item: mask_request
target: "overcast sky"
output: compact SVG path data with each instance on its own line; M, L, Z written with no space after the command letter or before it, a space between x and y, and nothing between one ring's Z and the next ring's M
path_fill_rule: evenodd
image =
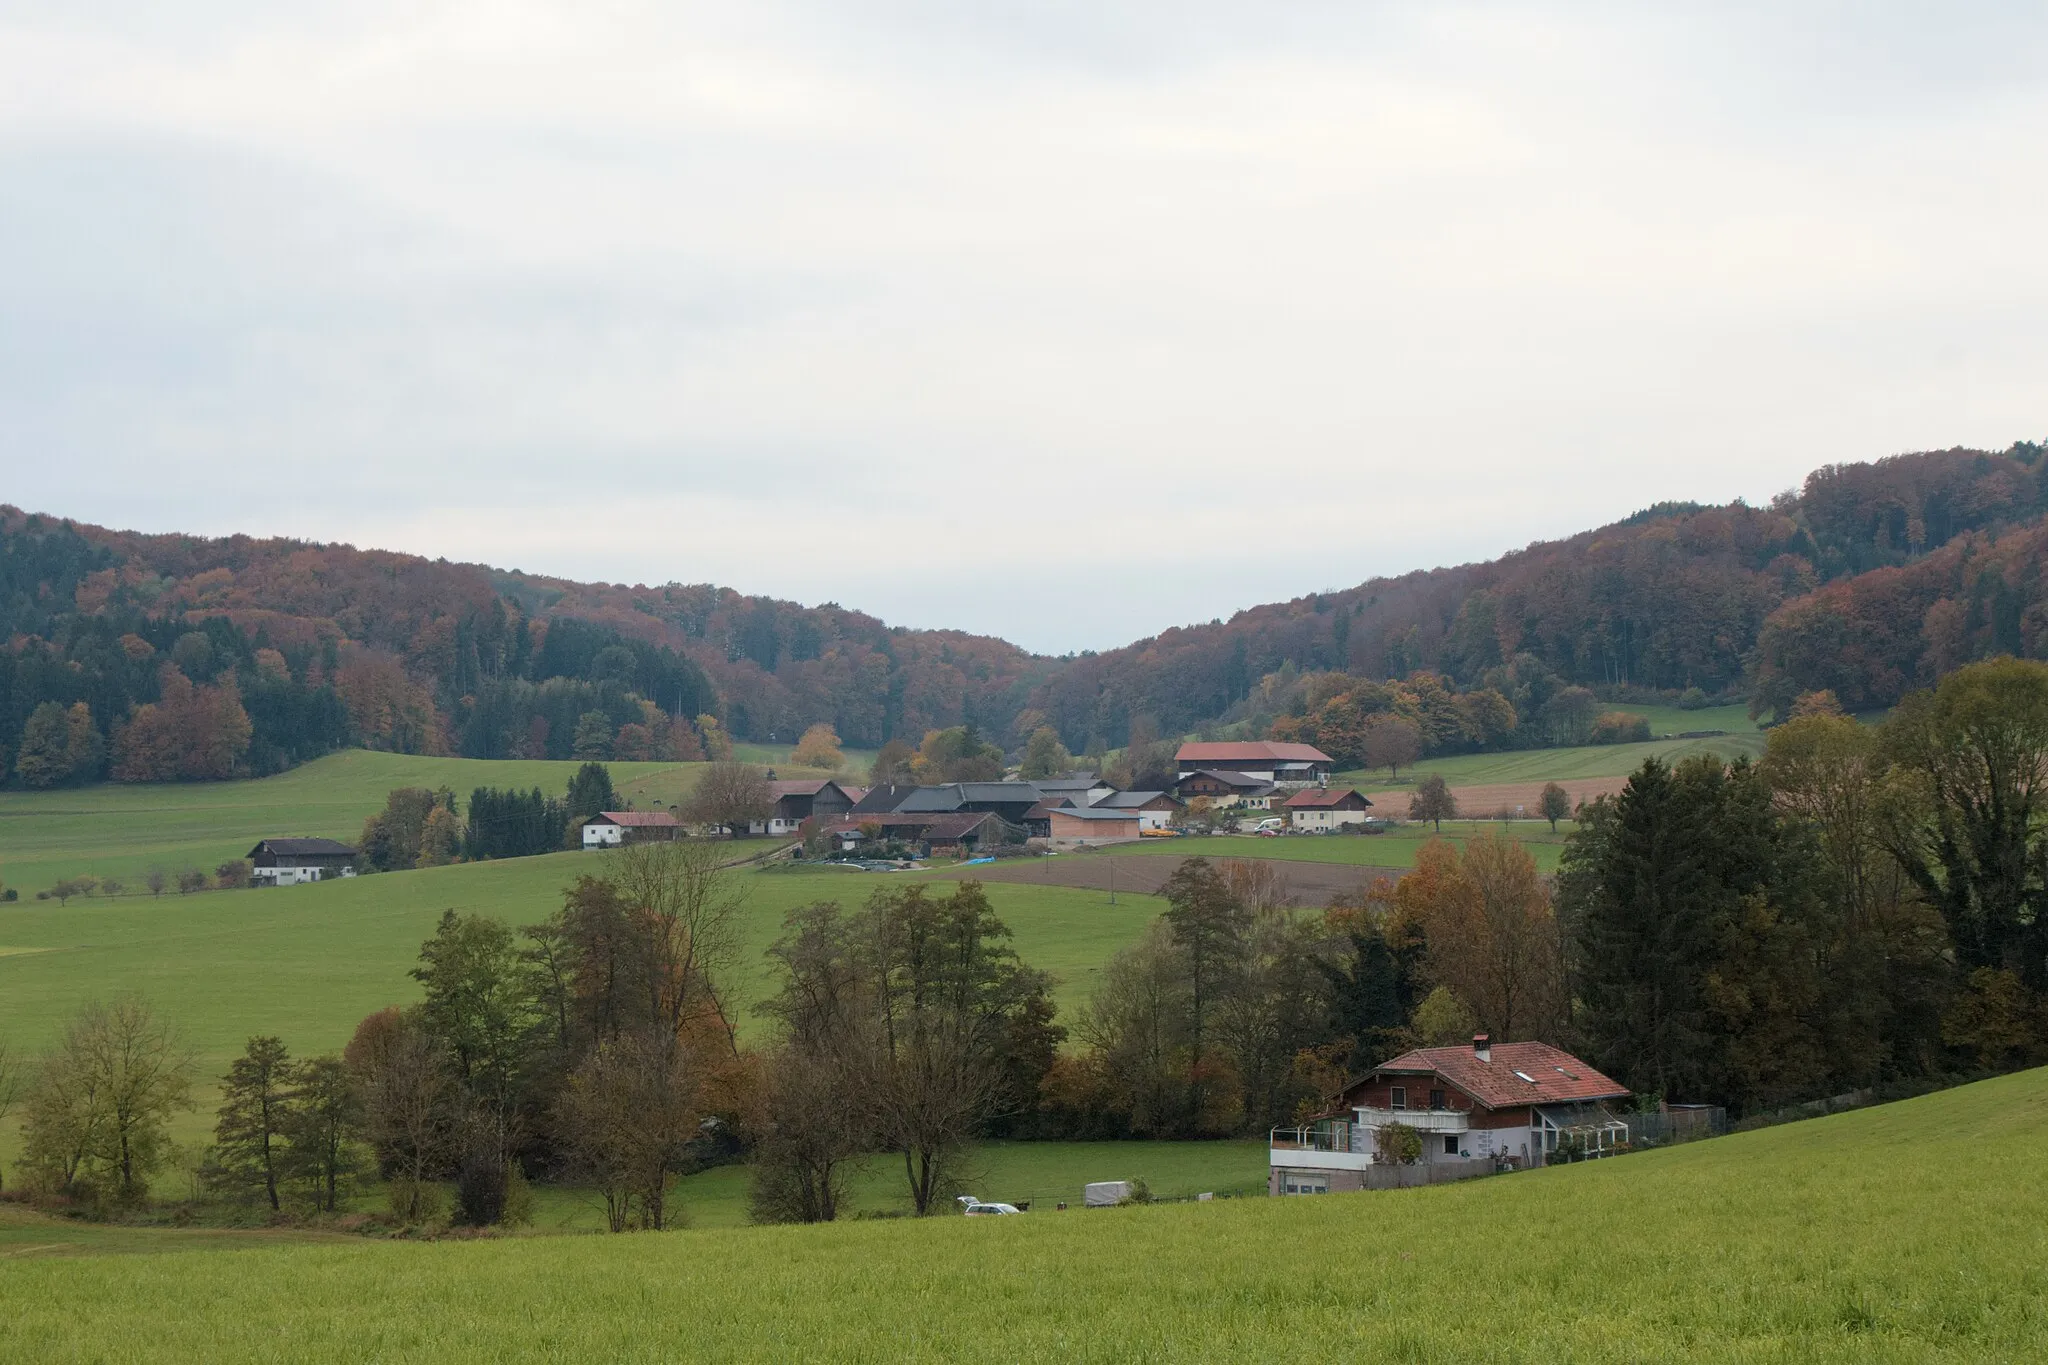
M914 0L870 5L237 0L0 3L0 500L126 528L297 535L620 582L700 581L998 634L1047 652L1107 646L1266 600L1496 553L1671 498L1764 500L1820 463L2048 435L2048 6L2025 4L1426 5Z

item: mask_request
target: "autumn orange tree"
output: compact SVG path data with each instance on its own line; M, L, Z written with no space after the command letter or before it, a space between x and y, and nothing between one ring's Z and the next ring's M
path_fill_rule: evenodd
M1395 889L1396 904L1423 928L1430 977L1459 996L1475 1013L1481 1026L1504 1040L1555 1035L1565 1003L1562 944L1548 888L1526 846L1506 836L1492 833L1470 840L1463 853L1447 841L1431 840L1418 851L1416 869Z
M791 762L798 766L837 771L845 762L838 735L830 724L821 722L812 725L806 729L792 752Z

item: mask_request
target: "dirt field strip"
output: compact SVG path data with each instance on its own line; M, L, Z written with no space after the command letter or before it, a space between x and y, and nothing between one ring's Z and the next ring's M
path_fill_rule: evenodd
M1461 817L1485 817L1505 806L1511 809L1521 807L1526 818L1536 818L1540 795L1546 782L1529 782L1452 786L1450 790L1457 803ZM1628 781L1626 776L1560 779L1558 784L1566 790L1574 806L1598 796L1619 794ZM1399 818L1405 817L1413 790L1386 790L1363 793L1374 804L1376 814Z
M933 875L944 879L1045 885L1155 896L1179 864L1169 857L1102 853L1065 853L1049 859L1012 860L972 867L955 867ZM1398 879L1409 869L1299 861L1262 856L1257 860L1276 868L1284 876L1292 902L1300 906L1321 907L1337 894L1351 894L1380 876Z

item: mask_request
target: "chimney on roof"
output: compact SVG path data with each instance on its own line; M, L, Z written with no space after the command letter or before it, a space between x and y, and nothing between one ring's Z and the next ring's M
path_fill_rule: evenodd
M1490 1062L1490 1036L1485 1033L1478 1033L1473 1036L1473 1051L1480 1062Z

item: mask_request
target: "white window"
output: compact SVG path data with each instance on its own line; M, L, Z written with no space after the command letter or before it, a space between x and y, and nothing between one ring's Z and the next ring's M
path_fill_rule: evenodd
M1390 1108L1394 1110L1406 1110L1406 1088L1402 1086L1392 1086L1390 1090Z
M1282 1173L1283 1192L1288 1195L1325 1194L1329 1192L1329 1180L1326 1173L1287 1170Z

